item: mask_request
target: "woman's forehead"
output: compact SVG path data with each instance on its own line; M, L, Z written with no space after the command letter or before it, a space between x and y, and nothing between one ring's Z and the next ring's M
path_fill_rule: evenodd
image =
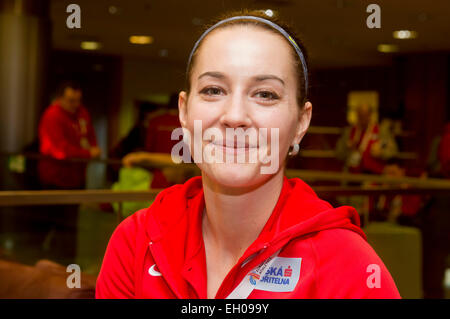
M212 70L224 72L233 72L255 74L255 73L266 74L276 74L280 76L287 77L293 73L293 60L291 48L285 39L274 32L259 27L238 25L239 26L229 26L215 30L208 35L203 41L197 54L193 73L199 74Z

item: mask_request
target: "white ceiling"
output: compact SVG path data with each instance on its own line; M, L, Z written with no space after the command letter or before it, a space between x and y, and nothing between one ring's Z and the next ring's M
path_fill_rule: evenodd
M240 1L232 0L52 0L51 15L53 26L52 42L54 48L73 51L80 51L80 41L94 39L103 43L100 52L128 57L143 57L154 60L162 60L182 66L186 61L189 52L199 33L199 27L195 23L206 21L225 11L241 8L275 9L289 22L299 30L308 49L312 66L317 69L321 68L377 65L388 64L392 61L392 54L379 53L376 49L379 43L397 43L400 47L400 54L417 52L450 51L450 0L267 0L263 1L253 0ZM369 29L366 25L366 6L371 3L378 3L381 8L381 29ZM67 17L66 6L71 3L78 3L81 8L81 29L68 29L65 22ZM132 45L127 41L131 34L147 34L154 37L154 43L146 46ZM408 29L417 31L419 35L416 40L394 40L391 32L399 29ZM111 15L108 9L112 4L118 8L117 14ZM167 57L161 57L159 52L164 49L168 53Z

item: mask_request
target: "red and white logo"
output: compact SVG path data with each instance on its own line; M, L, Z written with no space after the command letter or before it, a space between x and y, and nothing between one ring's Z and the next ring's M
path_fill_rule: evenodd
M162 276L162 275L157 269L156 264L154 264L149 268L148 273L152 276Z
M291 277L292 275L292 270L291 266L287 266L289 267L285 269L284 272L284 276L287 277Z

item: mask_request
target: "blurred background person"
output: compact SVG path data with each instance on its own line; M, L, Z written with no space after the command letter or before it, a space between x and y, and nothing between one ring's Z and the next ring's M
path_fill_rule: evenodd
M370 196L370 202L371 220L378 221L387 221L391 223L396 223L409 226L418 227L418 214L426 200L426 196L411 194L392 194L388 195ZM400 164L400 160L396 159L390 159L386 164L383 173L387 180L390 178L415 177L419 177L425 180L427 176L426 173L416 169L407 171L405 167ZM404 189L412 186L406 183L405 183L398 185ZM380 186L389 186L389 183L383 184Z
M397 151L397 146L393 137L390 133L387 124L380 134L380 128L377 122L372 119L373 108L368 104L361 104L356 108L357 120L356 124L345 129L336 146L336 151L337 157L345 162L345 168L352 173L363 173L382 174L385 164L384 160L394 156Z
M110 158L121 158L128 154L133 152L144 151L146 148L146 143L149 127L149 121L160 113L160 107L155 103L144 101L137 101L136 105L138 109L138 117L135 124L131 129L127 135L118 142L110 152Z
M146 152L154 153L171 154L172 148L179 141L171 139L171 134L176 128L181 127L178 114L178 93L174 93L170 96L168 104L164 107L162 107L156 116L152 117L148 123L148 127L146 136L145 147ZM167 168L153 170L154 177L152 183L152 188L165 188L177 183L183 183L185 180L184 176L178 168L170 167L165 167Z
M82 104L82 90L79 84L75 82L68 81L61 84L58 91L56 100L46 109L40 121L39 128L39 135L40 151L41 155L50 157L56 160L42 160L39 164L39 176L43 188L53 188L76 189L84 188L85 184L85 178L86 163L72 163L60 160L75 158L96 158L100 156L101 151L97 146L95 132L91 122L90 116L87 110Z
M110 159L120 159L120 160L128 154L135 152L140 152L145 151L147 134L150 119L159 113L159 106L155 103L144 101L136 101L135 104L138 109L138 116L134 126L131 129L127 135L123 138L110 150L109 155ZM108 166L108 180L115 182L119 177L119 171L122 165L120 164L112 164Z
M171 154L172 148L178 141L171 141L171 135L174 129L180 127L180 123L178 113L178 94L175 93L170 96L168 104L160 108L154 116L150 118L147 124L147 127L145 143L145 151L155 153L162 153Z
M144 151L130 153L123 158L123 163L126 167L135 166L151 166L149 165L166 166L161 168L151 168L152 176L151 188L165 188L175 184L182 183L192 176L192 170L172 166L171 152L173 148L180 140L172 140L171 135L174 130L180 127L178 112L178 94L175 93L170 96L168 104L160 108L150 118L147 124L147 127Z
M344 162L344 171L356 174L360 173L365 174L383 174L386 166L386 160L395 156L398 149L388 122L382 126L382 131L373 116L374 109L368 103L362 103L356 107L356 124L346 128L336 144L336 154L337 158ZM350 202L358 211L361 216L369 216L370 211L377 199L373 197L359 196L351 196L345 199ZM374 183L365 182L362 186L374 185ZM368 220L363 219L363 224ZM343 187L347 184L343 182Z
M39 136L40 154L46 157L38 163L38 172L42 189L85 189L87 162L70 161L70 159L80 158L85 159L96 158L100 156L101 151L97 144L95 133L88 111L82 104L82 88L77 82L65 81L60 84L55 101L44 111L39 124ZM73 261L76 255L76 227L78 211L78 205L53 205L41 207L41 216L40 230L45 236L43 243L43 249L49 258L69 262Z

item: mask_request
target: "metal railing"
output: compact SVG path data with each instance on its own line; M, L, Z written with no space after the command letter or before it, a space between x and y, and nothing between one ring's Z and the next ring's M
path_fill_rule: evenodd
M365 196L388 195L443 195L450 194L450 182L435 179L407 178L392 178L388 179L378 176L316 171L288 170L286 172L287 177L299 177L305 180L325 180L363 182L377 182L385 184L390 181L391 185L371 186L317 186L313 188L319 197L324 196L349 196L360 195ZM122 208L123 202L132 201L146 201L153 200L161 190L159 189L151 189L143 191L117 191L104 189L106 190L66 190L4 191L0 191L0 206L56 205L67 204L106 203L118 203L117 219L119 223L123 219Z
M329 181L342 184L353 183L360 183L362 186L316 186L312 187L319 196L347 196L360 195L364 196L387 195L411 195L450 194L450 181L433 178L393 177L382 175L360 174L354 174L342 172L309 170L287 169L285 173L288 178L297 177L309 182L316 182ZM117 220L122 221L123 202L134 201L152 201L161 190L156 188L143 191L118 191L106 189L100 190L40 190L0 191L0 206L58 205L63 204L110 203L118 203ZM160 168L169 167L192 171L196 174L201 173L195 164L176 164L168 160L159 160L148 161L141 167L154 168ZM122 161L118 159L68 159L63 161L78 162L100 162L112 165L121 165ZM49 158L35 153L22 153L23 157L39 160Z

